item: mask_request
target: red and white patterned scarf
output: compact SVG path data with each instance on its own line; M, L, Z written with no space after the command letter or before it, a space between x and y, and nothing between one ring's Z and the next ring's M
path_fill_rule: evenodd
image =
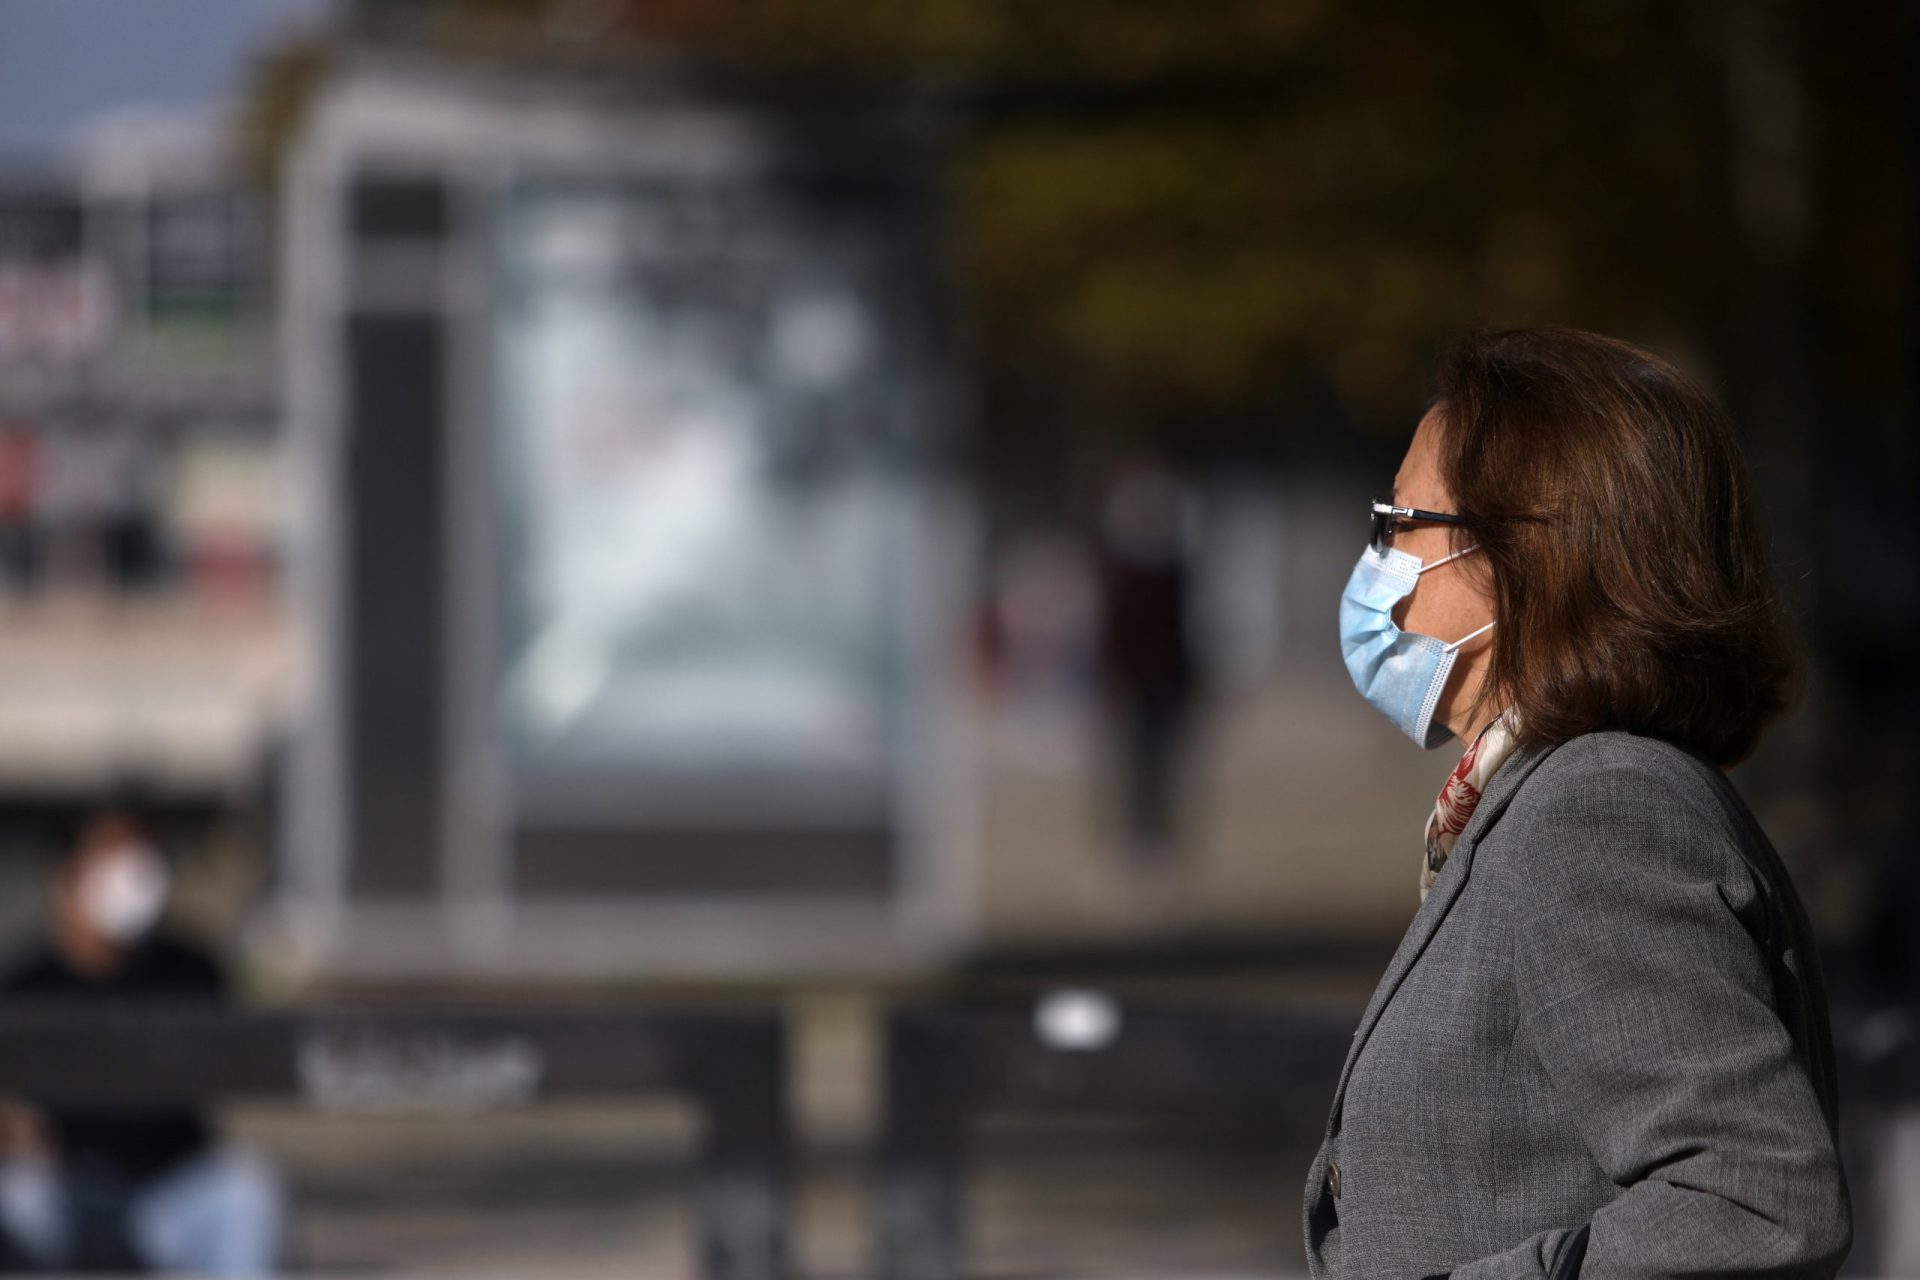
M1485 785L1511 753L1516 744L1514 710L1510 707L1494 718L1469 745L1443 786L1425 828L1425 841L1419 881L1422 902L1478 804Z

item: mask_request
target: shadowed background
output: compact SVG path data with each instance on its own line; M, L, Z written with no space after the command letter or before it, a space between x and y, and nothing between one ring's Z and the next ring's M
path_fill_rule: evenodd
M785 1021L797 1158L790 1258L800 1272L870 1274L887 1186L888 1011L924 1005L1012 1009L1053 1049L1137 1008L1352 1023L1417 903L1418 833L1454 753L1416 750L1353 692L1338 654L1334 606L1450 340L1478 324L1569 323L1646 344L1678 360L1728 407L1749 459L1806 663L1801 700L1733 777L1792 871L1822 939L1840 1036L1865 1061L1911 1044L1917 983L1915 451L1913 192L1917 18L1910 5L1751 0L1571 5L950 0L288 0L0 0L0 927L21 943L41 928L42 884L73 820L110 799L140 806L175 865L174 923L232 956L249 1007L773 1007ZM689 1272L699 1251L686 1191L701 1121L684 1108L620 1099L368 1119L303 1098L235 1103L226 1119L287 1172L300 1266ZM969 1129L963 1269L977 1273L1287 1273L1300 1269L1299 1187L1333 1079L1311 1052L1257 1104L1056 1108L1097 1083L1068 1073ZM1920 1273L1920 1135L1910 1105L1876 1096L1855 1109L1856 1272Z

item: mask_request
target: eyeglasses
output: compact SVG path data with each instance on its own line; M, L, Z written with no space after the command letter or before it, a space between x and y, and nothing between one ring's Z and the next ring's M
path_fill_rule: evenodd
M1401 520L1416 520L1461 525L1467 524L1467 519L1456 514L1438 512L1408 507L1399 507L1374 500L1371 504L1371 529L1369 546L1377 552L1389 546Z

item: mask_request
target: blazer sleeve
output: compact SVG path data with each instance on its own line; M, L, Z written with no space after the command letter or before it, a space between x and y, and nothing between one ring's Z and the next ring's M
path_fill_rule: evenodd
M1722 817L1682 795L1682 781L1631 766L1604 768L1552 793L1529 817L1520 907L1516 907L1513 977L1518 1012L1515 1051L1534 1053L1572 1116L1579 1140L1621 1192L1584 1223L1557 1224L1498 1254L1456 1265L1453 1280L1545 1276L1571 1233L1588 1225L1581 1280L1764 1274L1770 1277L1832 1277L1853 1240L1850 1203L1832 1134L1808 1072L1773 1005L1768 962L1748 926L1765 907Z

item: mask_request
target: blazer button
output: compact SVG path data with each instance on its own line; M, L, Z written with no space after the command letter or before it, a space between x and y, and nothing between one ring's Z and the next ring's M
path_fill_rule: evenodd
M1342 1183L1341 1171L1337 1161L1329 1160L1326 1175L1326 1186L1331 1195L1337 1200L1341 1195Z

